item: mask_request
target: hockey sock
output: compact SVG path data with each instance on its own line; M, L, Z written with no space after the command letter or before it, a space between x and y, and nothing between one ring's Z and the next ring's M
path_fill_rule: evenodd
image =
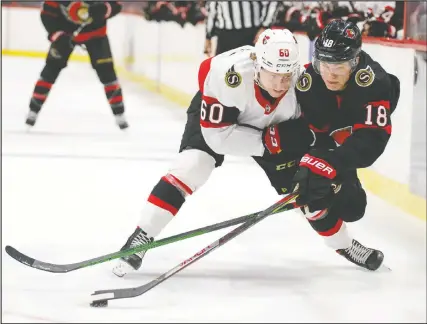
M46 100L53 83L48 82L44 80L40 77L36 83L31 99L30 104L30 110L35 112L38 113Z
M104 88L106 96L111 108L114 115L124 114L124 106L122 92L121 86L117 80L114 81L106 84L104 84Z
M178 212L184 203L186 195L190 195L194 192L190 188L177 178L171 174L167 174L166 176L162 177L154 188L148 198L147 203L143 209L140 221L138 225L142 229L151 237L157 236L160 232L173 218Z
M313 229L320 235L324 238L326 245L336 250L339 249L343 249L347 248L351 245L352 239L349 235L347 229L346 223L340 218L336 218L329 214L326 214L324 218L322 218L315 220L308 220Z

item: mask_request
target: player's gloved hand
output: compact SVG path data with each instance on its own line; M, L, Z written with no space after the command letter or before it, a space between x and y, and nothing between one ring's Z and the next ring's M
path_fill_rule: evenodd
M335 168L327 161L328 151L314 149L304 155L300 162L298 170L293 179L293 183L294 191L299 192L299 195L296 201L297 204L303 206L307 205L310 213L330 207L335 196L335 192L334 191L337 172Z
M52 47L56 49L60 54L65 53L70 50L73 46L72 41L72 35L64 32L65 31L58 31L54 33L52 33L49 37L49 39L52 43Z
M277 155L283 151L287 153L294 154L301 156L308 151L310 146L314 141L314 133L309 128L305 121L301 118L284 121L276 125L272 125L264 129L262 136L263 143L265 148L264 158L267 158L272 155Z
M108 19L111 14L111 5L107 2L96 2L98 3L90 4L88 11L90 19L91 17L93 22L97 23L102 22L107 19Z

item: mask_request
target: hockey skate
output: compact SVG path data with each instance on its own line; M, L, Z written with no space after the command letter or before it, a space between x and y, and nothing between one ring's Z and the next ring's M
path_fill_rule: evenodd
M128 273L139 269L142 263L142 260L146 252L147 251L141 251L143 252L136 253L132 255L120 258L117 264L112 271L117 277L122 277ZM136 247L145 244L152 242L154 239L147 236L145 232L138 227L137 227L133 234L130 236L125 244L120 250L123 250Z
M35 112L30 110L29 115L28 113L27 118L25 122L26 124L27 125L31 127L35 125L37 119L38 113Z
M118 114L120 115L115 115L116 123L119 127L122 130L128 128L129 126L123 114Z
M336 252L344 257L351 262L357 265L367 269L373 271L377 270L382 264L384 257L383 253L381 251L365 247L357 241L353 239L352 244L349 248L336 250Z

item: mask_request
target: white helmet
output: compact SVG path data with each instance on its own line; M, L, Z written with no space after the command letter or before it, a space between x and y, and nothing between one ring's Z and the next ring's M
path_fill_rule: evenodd
M256 59L256 63L257 73L262 68L271 72L283 74L284 73L299 73L300 66L299 65L299 51L297 41L291 32L286 29L266 29L259 37L255 45Z

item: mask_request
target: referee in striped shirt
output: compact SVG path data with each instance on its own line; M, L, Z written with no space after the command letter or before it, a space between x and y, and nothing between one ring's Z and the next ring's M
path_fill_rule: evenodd
M210 56L216 55L244 45L253 45L260 33L271 25L277 6L277 1L208 1L206 5L208 13L206 21L206 36L204 53ZM217 35L217 42L216 53L212 52L211 38Z

